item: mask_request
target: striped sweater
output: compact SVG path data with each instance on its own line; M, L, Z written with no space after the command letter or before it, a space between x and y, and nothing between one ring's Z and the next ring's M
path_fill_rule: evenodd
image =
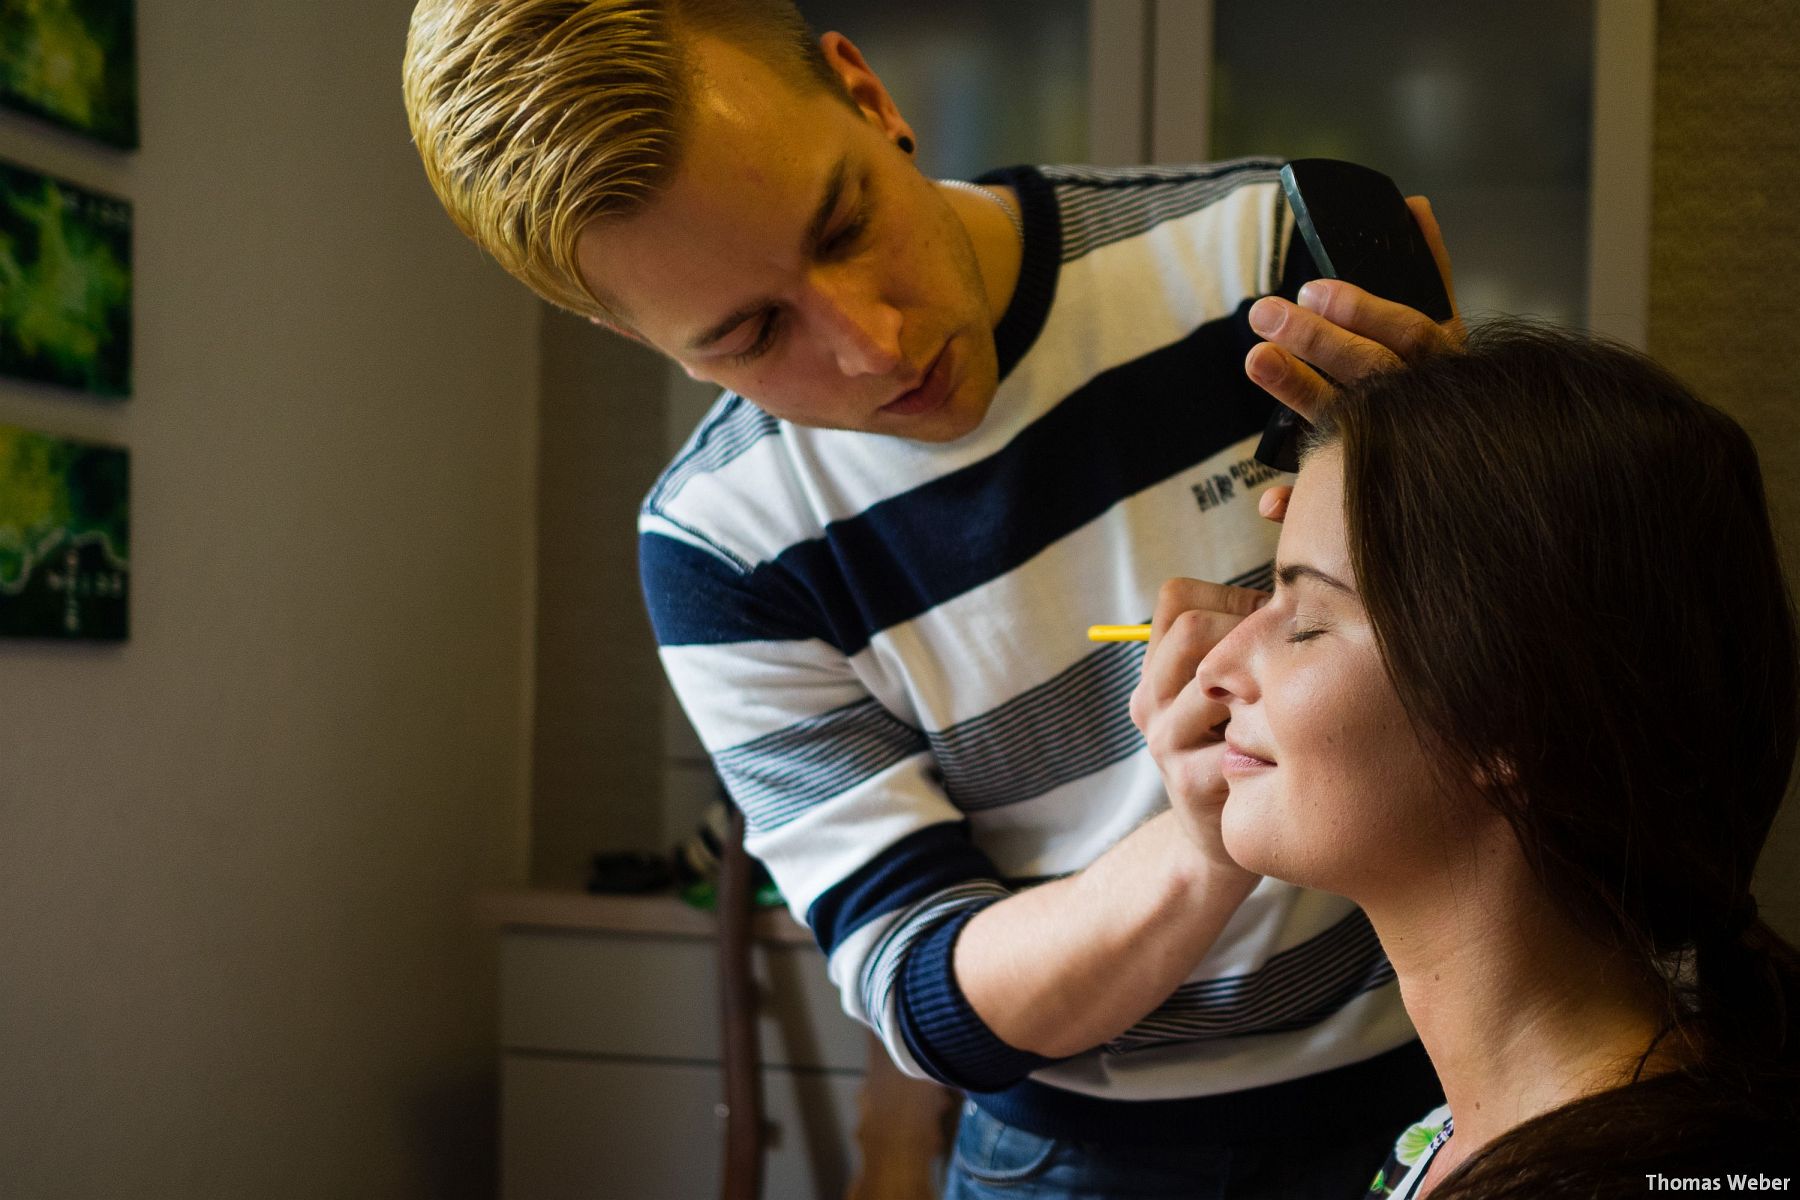
M1078 870L1168 803L1157 770L1126 710L1144 647L1087 643L1088 624L1148 619L1160 582L1177 574L1268 587L1276 529L1257 515L1256 494L1280 478L1251 457L1272 402L1243 377L1249 303L1277 289L1288 228L1273 161L1247 160L1177 169L1015 168L985 177L1016 189L1027 230L1017 291L995 332L1002 381L983 425L948 445L793 426L725 393L645 500L639 526L643 583L668 677L748 825L748 842L822 946L847 1012L874 1028L903 1069L964 1087L1004 1119L1052 1135L1061 1127L1101 1136L1124 1100L1170 1102L1128 1106L1136 1130L1153 1111L1192 1131L1193 1098L1237 1096L1382 1057L1413 1040L1389 967L1364 916L1343 899L1263 880L1190 979L1132 1030L1085 1054L1053 1063L1007 1046L983 1025L957 989L950 965L955 936L974 913L1025 885Z

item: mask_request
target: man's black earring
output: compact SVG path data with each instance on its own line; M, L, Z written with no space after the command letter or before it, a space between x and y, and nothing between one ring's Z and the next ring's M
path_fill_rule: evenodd
M897 140L898 147L905 153L909 155L913 154L915 150L915 144L912 138L903 134Z

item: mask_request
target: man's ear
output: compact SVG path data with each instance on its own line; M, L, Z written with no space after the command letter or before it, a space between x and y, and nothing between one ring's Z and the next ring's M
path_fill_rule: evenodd
M852 100L872 124L890 141L898 142L902 137L916 141L912 130L901 114L884 85L854 44L840 32L827 32L820 37L821 50Z

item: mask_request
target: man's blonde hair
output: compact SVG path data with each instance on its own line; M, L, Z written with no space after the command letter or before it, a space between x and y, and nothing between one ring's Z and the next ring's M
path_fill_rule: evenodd
M629 216L645 207L667 183L676 166L691 80L685 43L696 34L718 36L756 54L799 86L844 90L791 0L420 0L413 13L404 60L404 96L412 134L432 186L457 226L539 295L576 313L623 323L584 282L575 261L578 235L594 219Z

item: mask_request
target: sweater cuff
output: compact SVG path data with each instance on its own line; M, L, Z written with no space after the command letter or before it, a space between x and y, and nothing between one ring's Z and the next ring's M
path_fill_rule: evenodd
M999 1091L1020 1081L1032 1072L1056 1060L1014 1048L1001 1040L972 1009L955 978L952 958L955 942L966 925L986 904L959 910L914 944L907 956L901 978L897 1008L899 1028L908 1049L917 1062L940 1081L969 1092Z

